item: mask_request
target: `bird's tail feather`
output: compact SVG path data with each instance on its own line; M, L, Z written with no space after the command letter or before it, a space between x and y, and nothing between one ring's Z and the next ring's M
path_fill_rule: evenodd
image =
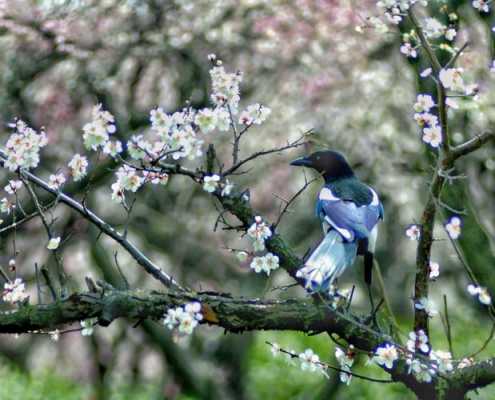
M304 267L297 272L297 276L306 279L306 289L314 292L327 291L335 279L341 275L348 266L353 264L355 260L357 251L357 242L345 242L337 231L331 230L324 238L305 263Z

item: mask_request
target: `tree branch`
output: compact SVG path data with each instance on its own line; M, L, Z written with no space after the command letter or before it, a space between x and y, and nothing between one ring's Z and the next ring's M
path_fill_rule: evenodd
M172 277L167 274L156 265L135 246L126 239L122 234L118 233L115 229L86 207L81 204L70 197L59 191L53 189L44 181L28 171L21 168L20 172L22 176L37 186L50 193L58 199L58 201L65 204L80 214L86 219L96 226L104 233L113 239L123 247L134 259L141 266L152 276L166 286L180 290L184 290ZM3 165L7 157L4 151L0 149L0 165Z
M495 140L495 132L484 132L478 135L462 144L458 145L452 149L452 156L455 160L459 158L477 150L485 144L491 140Z
M103 284L104 289L96 293L92 292L76 293L66 299L57 301L48 305L22 305L17 310L0 313L0 333L25 333L31 331L49 331L61 326L90 318L98 318L99 325L106 326L119 317L142 320L148 319L157 320L162 319L168 308L179 306L192 301L201 302L204 318L203 323L219 326L233 333L255 330L290 330L315 333L330 331L348 339L350 343L370 352L379 344L391 338L386 335L380 334L363 325L353 317L345 315L322 304L316 305L306 300L267 300L236 298L225 294L173 292L168 293L120 290L110 288L108 284Z

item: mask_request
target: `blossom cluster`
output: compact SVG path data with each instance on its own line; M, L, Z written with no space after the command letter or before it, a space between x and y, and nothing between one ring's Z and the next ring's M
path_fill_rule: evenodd
M116 132L115 120L113 115L107 111L104 111L101 104L97 104L92 111L92 121L83 126L83 136L84 144L87 149L97 150L100 148L107 147L107 143L109 142L109 135Z
M472 6L479 11L484 13L488 13L490 10L489 6L490 0L473 0L472 2Z
M17 278L12 282L6 282L4 285L4 289L2 298L4 302L13 303L11 304L22 302L26 300L30 296L26 292L25 284L21 278Z
M490 305L492 301L491 297L487 289L487 288L474 285L470 284L467 288L469 294L473 296L477 296L479 301L483 304L486 305Z
M208 175L203 178L203 188L206 192L210 193L214 193L217 189L221 188L221 196L229 196L234 186L227 178L225 182L221 182L221 177L216 174Z
M340 368L342 371L339 376L341 381L342 382L348 385L350 384L352 378L352 374L350 374L351 368L354 362L355 356L356 355L353 344L345 351L337 346L335 350L335 356L337 361L339 362Z
M315 354L313 350L308 348L303 352L299 354L293 350L287 351L281 349L277 343L273 343L271 346L271 351L274 357L276 357L280 354L285 354L289 363L292 363L292 360L297 359L300 363L300 367L302 371L318 372L328 377L327 371L327 366L321 362L319 356Z
M439 350L432 350L429 354L429 360L422 358L414 358L412 354L406 354L406 362L408 366L408 373L412 373L418 381L428 383L439 373L446 373L452 371L453 369L452 357L450 352Z
M395 363L402 355L405 359L407 365L409 374L413 374L418 381L427 383L432 381L433 377L439 373L445 373L453 370L452 356L450 352L439 350L429 350L428 339L422 330L417 332L411 332L407 344L407 351L396 347L394 344L386 343L380 346L376 349L372 360L379 365L388 369L392 369ZM420 357L415 357L416 349L425 354Z
M394 24L399 24L402 20L404 15L414 4L418 3L424 6L426 6L428 2L425 0L382 0L377 2L377 7L384 9L386 18L388 19L388 21Z
M435 105L435 104L431 96L426 94L419 94L414 105L414 109L416 112L414 118L418 124L423 130L422 140L426 143L435 148L439 147L442 142L442 131L436 115L429 112Z
M464 71L462 68L448 68L440 70L439 75L439 79L443 87L450 90L461 93L465 95L470 96L474 95L478 92L479 88L477 84L467 84L465 83L462 75Z
M253 240L253 246L255 251L261 251L265 250L265 240L269 238L272 234L271 230L263 220L260 216L256 216L254 222L247 231L247 235Z
M28 169L37 167L40 161L40 151L47 143L47 139L45 131L37 132L21 120L17 120L16 122L8 125L16 130L11 134L5 146L6 150L7 159L4 166L13 172L18 170L20 168L24 168Z
M250 268L254 270L257 273L265 272L268 275L270 275L271 271L275 270L279 268L279 257L269 252L263 256L254 257L250 264Z
M172 309L168 309L163 322L170 330L176 329L179 335L191 335L194 329L203 318L203 314L201 312L201 304L198 302L192 302Z
M94 327L97 323L97 319L95 318L90 318L79 322L81 326L81 335L84 336L90 336L92 335L94 331Z
M438 311L436 308L435 303L431 300L425 297L424 297L420 299L415 303L415 309L419 310L423 310L429 317L434 317L434 316L438 315Z
M428 342L429 341L427 336L423 330L420 330L416 332L410 332L408 336L408 340L406 344L407 349L414 354L418 350L425 354L429 352L430 348Z
M247 233L248 237L252 240L254 252L261 252L265 251L265 240L271 237L272 233L269 227L260 216L256 216L252 225L248 228ZM265 272L268 276L272 271L279 268L279 257L271 252L267 252L266 254L253 257L249 267L257 273ZM241 262L247 258L248 253L244 252L238 252L237 255Z

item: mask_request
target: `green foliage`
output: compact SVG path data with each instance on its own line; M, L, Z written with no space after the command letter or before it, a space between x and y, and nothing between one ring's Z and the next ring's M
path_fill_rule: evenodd
M75 383L47 371L47 372L30 375L22 372L3 361L0 370L0 398L3 400L12 400L16 399L31 400L42 400L46 399L55 400L74 400L83 398L87 390Z

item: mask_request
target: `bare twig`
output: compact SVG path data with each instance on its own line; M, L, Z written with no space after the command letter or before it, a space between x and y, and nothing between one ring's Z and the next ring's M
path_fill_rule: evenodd
M242 166L248 162L265 155L281 152L289 149L296 148L305 144L304 140L306 136L311 130L304 134L296 140L287 144L287 145L278 148L262 151L256 152L252 154L246 158L234 164L233 166L223 173L223 176L231 175L236 171Z
M65 204L76 211L123 247L136 261L141 266L153 277L168 287L180 290L184 290L172 277L167 274L156 265L145 255L111 226L90 210L72 198L61 192L53 189L44 181L28 171L22 170L23 176L37 186L57 197L58 201ZM5 151L0 150L1 165L6 158ZM180 166L175 167L180 171Z
M273 225L274 231L280 223L283 217L288 210L290 206L297 198L300 195L306 190L306 188L319 179L315 178L309 181L307 179L305 175L305 184L288 200L282 200L286 203L284 207L280 213L276 221Z
M379 383L394 383L394 380L387 380L369 377L359 374L353 372L349 370L344 370L340 368L336 367L324 362L319 361L317 362L312 362L316 365L324 369L330 369L341 373L345 373L354 377L372 382ZM281 348L277 348L278 351L291 357L292 358L299 358L299 355L290 351ZM273 348L275 345L268 341L264 342Z
M452 341L451 326L449 317L447 299L447 297L444 293L443 297L444 311L444 316L446 332L447 342L448 340L449 351L454 359L454 353Z

